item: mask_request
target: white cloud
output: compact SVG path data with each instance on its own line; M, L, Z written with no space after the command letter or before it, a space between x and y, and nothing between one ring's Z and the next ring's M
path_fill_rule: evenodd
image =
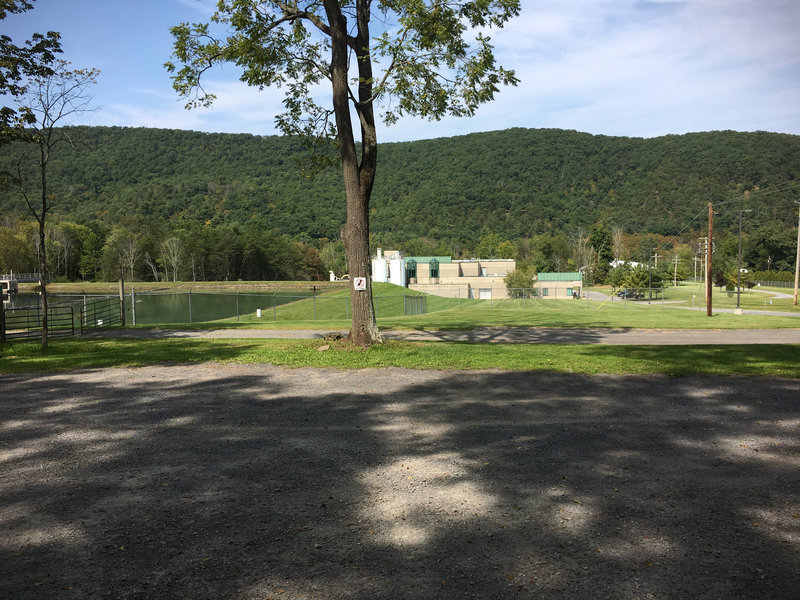
M215 0L177 0L177 3L194 11L206 17L210 17L215 12L217 4Z
M383 141L408 140L515 127L555 127L614 135L649 136L711 129L766 130L800 134L800 51L796 33L800 28L800 2L793 0L635 0L523 0L522 13L502 30L491 32L499 63L515 70L522 83L516 88L501 88L494 102L482 106L474 119L444 119L438 123L406 118L391 128L380 127L379 138ZM107 56L96 97L107 106L91 116L93 123L186 128L213 131L274 133L274 116L282 111L283 89L257 90L238 81L236 68L219 69L205 85L218 96L213 108L185 111L160 64L170 55L167 44L151 56L126 49L96 48L98 60L86 64L101 64L100 59ZM202 20L214 11L214 0L173 0L163 27L180 20ZM132 22L125 39L137 39L137 32L148 24ZM330 90L320 87L320 97L327 105ZM30 14L46 17L45 3ZM92 36L77 36L89 43Z
M672 132L718 128L752 129L764 127L799 133L800 67L795 33L800 22L800 3L772 2L769 11L758 1L695 0L686 2L578 1L558 3L525 2L521 17L494 36L500 63L515 69L522 82L518 89L501 91L496 104L507 116L508 126L550 126L621 135L655 135ZM495 113L494 106L483 114Z

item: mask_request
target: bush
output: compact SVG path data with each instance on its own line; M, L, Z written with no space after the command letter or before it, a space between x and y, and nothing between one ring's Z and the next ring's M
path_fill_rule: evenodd
M507 274L504 279L510 297L515 298L523 297L524 289L529 289L533 287L533 270L529 267L522 266Z

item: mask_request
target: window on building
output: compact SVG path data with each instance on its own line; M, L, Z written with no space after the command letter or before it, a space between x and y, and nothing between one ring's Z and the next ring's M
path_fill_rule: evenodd
M434 258L430 262L430 277L433 278L439 278L439 264L438 260Z
M542 296L548 296L549 294L549 289L545 287L546 288L542 288Z
M417 278L417 264L415 260L411 259L406 263L406 276L408 280Z

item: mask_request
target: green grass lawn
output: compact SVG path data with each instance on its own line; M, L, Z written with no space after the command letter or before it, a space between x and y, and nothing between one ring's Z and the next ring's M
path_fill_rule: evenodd
M800 318L746 314L740 315L717 313L708 318L704 306L696 305L698 310L684 310L666 302L611 302L605 303L583 300L474 300L427 296L427 313L407 316L403 314L403 289L389 284L375 284L376 307L379 327L386 329L468 330L483 326L545 327L680 328L741 329L800 328ZM241 315L237 322L235 318L194 325L198 328L231 327L323 329L349 329L348 289L321 294L315 299L304 299L263 311L259 319L255 313ZM691 306L692 294L697 295L697 285L669 288L666 299L683 300L682 306ZM775 301L770 309L800 313L788 300ZM763 303L764 293L749 292L747 309L764 308L752 305L758 301ZM714 295L714 306L721 309L731 302L726 293Z
M354 348L346 343L336 343L324 352L317 351L323 342L310 340L162 339L135 340L57 339L43 352L37 343L12 342L0 346L0 373L49 371L120 366L138 366L162 362L190 363L205 362L271 363L280 365L349 368L398 366L408 368L538 370L584 373L666 373L676 375L692 373L800 376L800 347L783 345L699 346L507 345L500 344L420 343L393 341L367 349ZM800 318L717 313L709 319L704 310L680 310L667 303L616 302L605 303L582 300L460 300L428 296L426 314L404 316L403 288L379 283L376 288L379 327L386 329L467 330L482 326L537 327L594 327L672 329L682 328L739 329L800 327ZM256 317L255 313L215 322L195 324L191 328L241 327L348 330L350 323L346 305L348 290L337 290L276 307ZM693 287L683 286L668 291L668 298L692 297Z
M800 316L800 307L793 306L793 298L778 298L777 295L793 295L793 288L778 288L758 287L750 290L743 288L740 295L740 306L746 310L763 310L796 312ZM663 302L681 302L686 306L693 306L705 310L705 285L693 282L681 282L677 287L671 286L664 289ZM737 304L737 295L735 291L720 290L718 287L714 287L712 293L712 308L735 308ZM597 289L605 293L610 294L610 289ZM629 304L639 304L642 302L629 302ZM660 303L661 299L656 302Z
M704 311L689 311L667 306L648 306L635 303L606 303L579 301L531 301L510 300L506 301L475 301L457 308L439 311L420 316L379 319L380 327L423 329L471 329L480 326L579 327L589 327L667 329L737 329L800 328L800 318L756 315L738 315L718 313L709 318Z
M334 343L325 351L318 350L324 345L320 340L164 339L71 339L54 341L45 352L36 343L13 343L0 346L0 373L54 372L81 369L112 367L135 367L163 363L267 363L297 367L366 368L399 367L419 369L493 369L595 374L635 374L664 373L672 375L704 374L800 377L799 345L672 346L534 345L478 344L436 342L422 343L392 341L366 349L354 347L346 343Z

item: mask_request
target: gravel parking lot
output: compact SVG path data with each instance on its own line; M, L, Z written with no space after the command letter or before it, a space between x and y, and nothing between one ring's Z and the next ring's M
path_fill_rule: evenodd
M205 365L93 370L51 375L0 377L0 597L12 599L87 598L295 599L382 598L796 598L800 584L800 381L774 378L594 376L533 373L283 369L267 365Z

